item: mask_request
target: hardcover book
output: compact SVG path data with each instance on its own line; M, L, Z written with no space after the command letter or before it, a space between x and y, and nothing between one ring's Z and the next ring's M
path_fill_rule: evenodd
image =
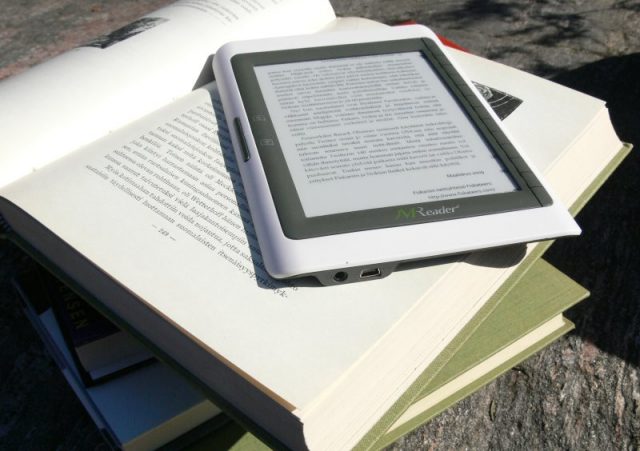
M47 274L35 267L18 276L13 282L23 303L24 311L72 389L87 411L109 445L116 449L129 450L149 450L170 444L183 445L194 443L204 435L209 434L221 427L227 421L218 409L170 368L156 361L118 374L98 384L87 385L68 341L63 338L65 326L59 323L51 302L51 284L43 281Z
M61 325L62 334L77 365L79 373L86 384L93 384L117 374L150 362L154 357L142 344L110 322L65 285L61 283L43 270L37 276L46 287L54 314Z

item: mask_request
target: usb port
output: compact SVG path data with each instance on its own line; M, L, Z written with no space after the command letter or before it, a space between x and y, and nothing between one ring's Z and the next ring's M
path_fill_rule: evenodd
M370 269L366 269L361 271L360 276L361 279L366 279L379 277L381 276L381 272L380 268L374 268Z

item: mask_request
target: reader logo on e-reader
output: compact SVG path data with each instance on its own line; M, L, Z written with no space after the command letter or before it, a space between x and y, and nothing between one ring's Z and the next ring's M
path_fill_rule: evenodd
M401 220L403 219L408 220L415 219L421 217L430 217L450 214L455 213L459 206L457 205L449 207L444 205L434 209L427 209L421 206L416 206L409 208L399 208L396 213L396 220Z

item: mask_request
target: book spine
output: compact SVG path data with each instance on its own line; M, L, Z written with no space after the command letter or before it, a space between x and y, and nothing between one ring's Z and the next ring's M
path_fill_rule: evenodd
M6 238L10 234L12 230L10 226L7 221L6 221L2 215L0 215L0 238Z
M42 342L45 348L54 362L65 375L67 371L71 371L68 367L65 359L61 352L55 344L53 339L50 336L43 325L41 324L37 314L28 301L25 300L21 295L19 297L21 301L24 314L29 320Z

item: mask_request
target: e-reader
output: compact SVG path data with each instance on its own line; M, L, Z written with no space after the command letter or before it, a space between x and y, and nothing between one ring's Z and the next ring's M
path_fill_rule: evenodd
M337 284L384 277L394 270L398 263L576 234L581 231L569 213L553 195L466 76L456 68L436 36L424 26L405 26L227 43L216 52L213 64L225 115L266 270L276 279L314 275L324 284Z

